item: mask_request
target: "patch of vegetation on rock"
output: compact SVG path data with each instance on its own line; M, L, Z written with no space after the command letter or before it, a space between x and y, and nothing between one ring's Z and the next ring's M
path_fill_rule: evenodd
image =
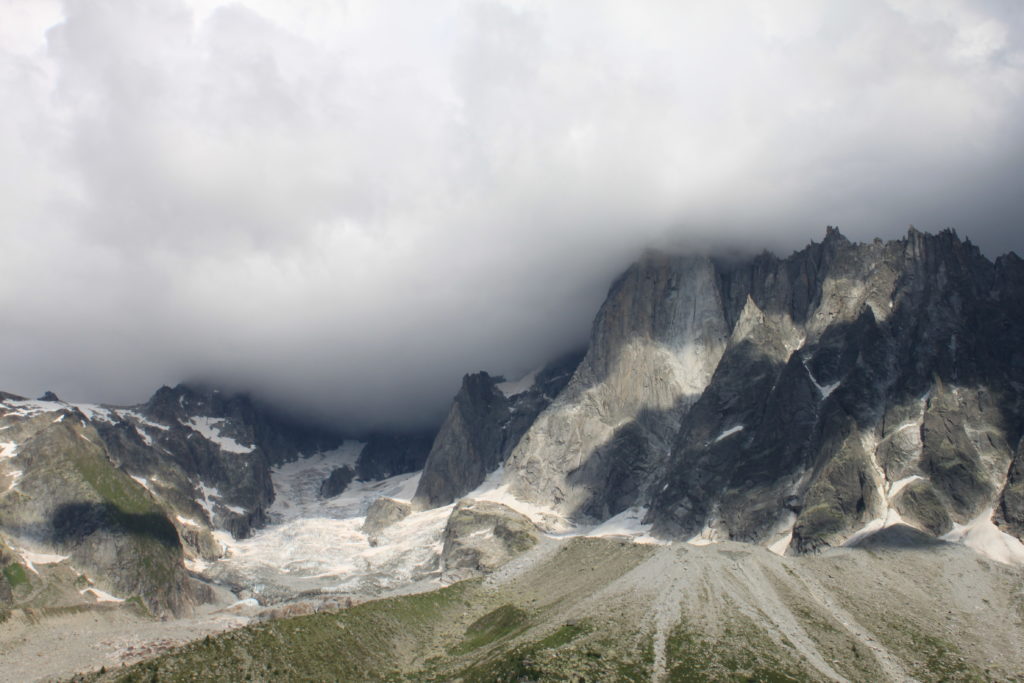
M4 567L2 571L5 578L12 589L22 585L29 585L29 580L26 572L24 566L18 563L11 563Z
M490 644L522 629L527 622L528 616L526 612L512 605L506 604L481 617L470 625L466 630L463 642L452 651L456 653L465 653Z

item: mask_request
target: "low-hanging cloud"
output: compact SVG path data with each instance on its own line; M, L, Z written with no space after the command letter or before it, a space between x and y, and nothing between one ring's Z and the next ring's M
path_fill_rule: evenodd
M954 226L992 255L1022 247L1024 207L1024 10L1017 2L936 2L921 0L750 3L486 2L199 0L8 0L0 30L0 270L0 389L29 394L51 388L71 399L134 403L162 384L196 377L260 392L323 418L354 424L435 421L465 372L483 368L514 375L582 342L610 278L648 244L791 249L838 223L851 238L894 237L911 223L926 230Z

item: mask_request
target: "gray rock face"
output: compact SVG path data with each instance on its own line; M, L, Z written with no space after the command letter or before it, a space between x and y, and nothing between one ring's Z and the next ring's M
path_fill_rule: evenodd
M1009 470L1006 483L1000 497L1000 503L997 512L997 518L1001 525L1018 538L1024 539L1024 440L1019 440L1014 457Z
M930 535L940 535L994 509L996 522L1020 537L1024 518L1024 468L1020 454L1024 415L1024 263L1012 254L991 262L950 231L931 236L912 230L904 240L854 245L830 227L824 241L782 259L767 253L745 262L649 254L617 280L595 321L590 349L570 382L523 436L506 462L507 479L518 497L549 506L576 520L604 519L632 505L645 505L656 533L671 538L737 539L805 552L843 543L868 524L899 518Z
M419 507L435 507L448 504L477 487L509 454L542 411L566 385L580 361L580 354L569 354L545 366L537 373L530 388L507 397L502 390L500 379L483 372L465 376L448 415L432 445L414 499L414 504Z
M465 376L447 417L434 442L414 497L414 504L420 507L435 507L446 504L477 486L501 461L502 447L505 436L502 427L509 417L510 409L508 399L496 388L496 380L484 372Z
M435 432L419 432L417 433L372 433L366 439L366 444L359 456L356 469L358 478L365 481L378 480L423 469L431 448L435 436Z
M322 483L319 492L320 497L325 498L331 498L342 493L355 477L355 471L350 467L346 466L334 469L328 477Z
M442 575L447 580L458 580L482 573L491 572L537 544L540 532L529 519L502 504L491 502L465 500L457 504L448 520L443 536L443 547L441 555Z
M368 508L363 526L362 531L372 536L378 534L385 529L407 517L412 511L412 504L386 497L381 497L374 500Z
M524 435L509 458L506 473L516 495L529 501L551 504L566 515L579 518L606 518L632 505L659 474L683 416L705 388L725 348L729 329L713 263L705 257L676 257L650 253L617 280L597 316L589 350L567 386Z

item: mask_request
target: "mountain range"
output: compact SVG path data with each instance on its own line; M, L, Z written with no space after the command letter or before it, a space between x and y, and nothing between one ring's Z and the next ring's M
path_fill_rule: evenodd
M991 572L984 599L1006 599L1015 616L1007 637L1020 639L1024 602L1006 589L1024 561L1024 264L1014 253L991 260L951 230L932 235L912 230L901 240L852 243L830 226L823 240L783 258L767 252L748 258L647 252L614 282L594 321L588 345L513 382L481 371L467 374L437 432L346 434L286 417L256 399L196 386L163 387L141 406L117 407L0 395L0 610L95 608L126 602L153 615L183 616L224 599L225 589L258 619L270 609L345 596L351 601L454 584L488 605L504 590L479 588L510 570L543 586L560 571L552 546L580 555L580 568L610 574L587 584L569 601L580 616L560 626L543 609L504 602L475 622L422 637L448 654L429 667L414 656L389 674L488 680L488 662L545 659L532 644L561 633L567 647L589 641L576 668L600 677L680 678L688 639L698 641L746 618L775 655L758 655L742 671L776 671L795 678L848 679L922 677L949 671L964 651L944 645L931 664L918 662L903 640L871 650L873 638L899 631L830 583L821 572L886 574L891 566L919 573L948 560L973 577L977 561ZM680 598L652 630L626 628L641 654L598 665L586 658L607 626L597 594L616 604L615 582L634 582L660 565L662 592ZM677 588L688 564L707 576L700 585L723 615L717 624ZM883 584L913 596L912 609L939 610L938 600L958 600L956 578L930 598L890 575ZM727 652L705 670L692 661L691 672L728 676ZM964 658L963 674L986 676L987 656ZM824 643L813 628L845 631L853 649L842 654L839 635ZM621 608L641 622L647 597ZM458 644L483 628L487 647ZM625 563L609 570L593 544ZM754 568L732 571L728 552L740 560ZM846 561L861 547L872 559ZM712 580L715 572L732 572L726 584ZM997 663L1008 676L1020 662ZM920 623L924 639L939 637ZM984 620L964 632L983 632Z

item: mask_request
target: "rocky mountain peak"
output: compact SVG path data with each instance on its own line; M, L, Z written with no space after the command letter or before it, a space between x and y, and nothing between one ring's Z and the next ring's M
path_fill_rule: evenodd
M938 536L999 505L1013 454L1021 434L1021 359L1012 335L1021 333L1022 294L1019 259L1009 255L993 264L951 230L932 235L911 230L904 240L853 244L830 226L823 240L783 259L767 253L742 262L648 252L615 282L595 321L590 348L569 384L524 435L506 463L506 477L517 496L553 507L576 519L604 519L630 506L645 505L656 532L673 538L740 539L806 551L844 542L874 523L881 528L899 518ZM939 429L937 414L949 425Z

